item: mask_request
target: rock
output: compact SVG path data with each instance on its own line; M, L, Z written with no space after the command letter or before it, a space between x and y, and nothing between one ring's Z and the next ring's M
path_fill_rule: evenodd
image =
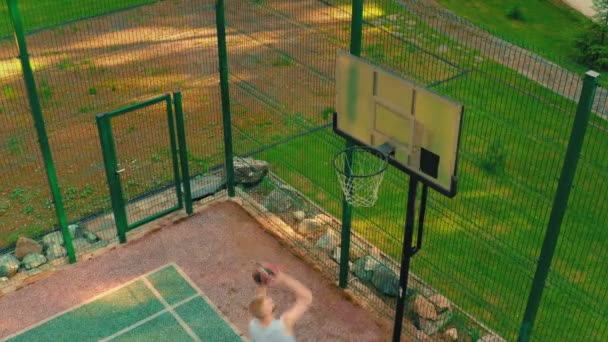
M0 277L0 282L8 282L9 278L5 277Z
M303 221L306 217L306 213L303 211L297 211L293 213L293 216L296 221L299 222Z
M341 255L341 248L339 247L337 247L331 252L330 257L339 264L340 263ZM353 268L353 263L349 261L349 270L352 270Z
M339 263L340 261L341 252L341 248L339 247L337 247L333 249L330 254L331 259Z
M324 235L318 240L315 246L317 248L325 250L332 250L338 246L339 246L341 239L337 232L336 232L332 229L328 229Z
M63 245L64 241L63 236L61 231L55 231L44 236L43 239L43 244L48 247L48 246L56 244L59 245Z
M399 279L397 275L391 270L387 267L381 263L379 263L374 270L374 273L372 278L372 282L378 291L389 296L396 297L399 295Z
M104 217L100 217L90 221L85 224L84 230L89 232L93 232L94 233L101 230L105 230L107 229L114 228L114 223L113 216L108 216Z
M103 229L105 230L100 230L94 233L98 238L104 241L112 241L117 236L117 232L115 228L111 227L113 228Z
M365 282L370 282L373 277L374 270L379 264L378 260L370 256L366 256L361 258L354 262L353 267L353 271L356 276L360 279Z
M370 249L370 251L369 255L379 261L380 260L382 260L382 253L379 248L378 248L374 246Z
M5 277L9 278L15 274L16 274L19 268L19 260L10 254L5 254L0 257L0 277Z
M218 191L225 186L225 182L224 178L218 175L200 175L191 180L191 192L193 198L199 198L214 194Z
M94 233L87 231L83 233L83 235L86 240L90 243L95 243L93 242L97 241L97 237Z
M235 157L233 162L234 168L235 179L235 183L242 184L246 186L253 186L258 184L267 174L269 170L269 165L266 161L256 160L249 158L245 158Z
M441 45L437 48L437 52L440 53L447 53L449 51L449 47L446 45Z
M452 328L450 329L449 329L444 332L444 336L450 341L454 341L458 340L458 333L456 328Z
M487 334L483 336L476 342L504 342L506 341L502 338L498 336L491 334Z
M86 250L90 245L88 241L84 238L76 238L78 239L74 239L72 242L74 249L78 251L82 250Z
M324 234L324 225L320 222L315 219L304 219L296 228L296 232L306 237L316 237L320 236Z
M355 261L369 254L369 251L367 250L363 247L357 244L351 242L349 253L349 257L351 261Z
M62 246L58 244L52 244L47 247L46 252L46 257L49 261L63 257L67 255L67 253L66 249Z
M47 262L47 260L43 255L36 253L31 253L24 257L22 264L23 265L25 269L30 270L34 268L36 268Z
M20 237L17 241L15 250L14 255L17 259L21 260L27 255L31 253L42 253L42 247L39 243L32 239L25 237Z
M281 188L277 188L270 192L270 194L264 199L262 203L265 208L272 212L277 213L285 212L289 210L294 204L293 199L288 192Z
M78 224L72 224L68 226L68 228L73 238L78 238L82 237L83 231Z
M332 223L333 221L332 217L329 216L329 215L321 214L317 214L314 219L321 223L321 224L328 225Z
M429 301L434 304L437 309L438 312L443 312L450 309L451 308L451 304L447 298L440 294L435 294L430 297L429 296Z
M414 313L415 313L421 318L431 320L437 320L438 316L433 305L422 296L418 295L414 300L413 309Z

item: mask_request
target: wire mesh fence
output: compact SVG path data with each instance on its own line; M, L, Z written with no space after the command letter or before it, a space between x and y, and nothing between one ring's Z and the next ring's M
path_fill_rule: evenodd
M364 58L466 104L459 169L459 196L450 200L432 193L429 200L424 248L413 261L414 273L469 313L510 340L517 336L552 204L582 85L580 77L523 49L499 40L452 14L419 1L367 1L364 8L363 53ZM310 99L299 64L272 68L272 72L251 73L252 92L266 93L266 98L242 104L234 118L237 153L269 161L272 172L337 218L341 217L341 194L331 171L331 159L345 144L321 125L329 123L329 117L315 114L333 104L333 70L322 51L314 47L327 41L329 53L346 47L350 12L350 1L295 2L288 5L272 1L258 2L240 2L228 8L233 37L242 43L255 41L258 54L271 50L305 62L309 70L322 71L322 75L315 76L327 91L326 105L311 106L324 100ZM556 279L561 279L561 288L575 290L583 272L601 272L601 261L594 265L584 262L585 258L601 258L602 248L591 250L577 236L603 229L606 219L592 214L586 201L601 203L603 181L601 176L589 173L584 156L578 178L600 183L570 197L572 212L564 224L559 250L569 260L566 267L555 264L548 289ZM399 260L407 185L405 176L389 168L375 208L354 211L353 230L395 260ZM541 311L552 314L540 316L533 337L539 340L586 338L598 341L606 324L601 317L602 309L586 311L585 290L579 292L565 305L561 300L551 301L553 290L549 290ZM604 90L599 90L594 109L598 115L593 117L583 154L604 144ZM233 75L233 98L239 99L245 70L256 68L255 63L247 64L245 48L234 42L230 51ZM323 31L323 39L312 44L304 38L296 48L289 43L292 37L307 37L310 30ZM300 112L303 105L310 108L301 116L317 118L311 122L296 121L281 127L297 107ZM240 122L240 113L250 120L266 120L269 129ZM600 289L593 298L601 309L606 292ZM241 23L238 17L244 11L257 19ZM318 51L315 60L297 59L312 50ZM268 191L266 199L267 210L278 205ZM483 330L464 326L473 337ZM271 140L275 128L284 135ZM588 277L590 288L599 285ZM313 28L305 24L316 18Z
M418 294L428 299L439 293L447 297L455 308L432 326L409 317L407 329L411 334L453 327L475 340L491 330L511 341L517 336L560 175L582 85L581 77L522 48L505 42L436 6L420 0L366 0L363 15L362 57L465 105L459 165L459 194L452 200L430 191L423 247L413 260L412 293L408 294L409 313ZM21 10L45 121L69 221L79 221L86 231L107 232L113 240L109 201L94 115L180 88L183 94L192 183L221 188L222 174L206 175L224 163L214 8L212 1L135 1L102 1L63 7L49 1L35 6L23 1ZM259 183L242 186L241 196L262 209L273 213L285 221L285 235L337 276L343 196L332 166L333 158L346 144L329 128L335 95L335 57L338 49L349 50L352 13L351 0L312 1L232 0L226 6L234 152L244 164L264 160L271 173ZM608 130L606 120L608 91L599 87L558 245L533 335L534 340L604 340L608 334L605 257L607 246L606 182ZM0 247L13 246L18 236L39 236L54 229L56 220L25 92L5 2L0 4L0 25L0 80L0 152L1 157ZM369 299L372 306L392 317L395 305L394 282L399 265L407 191L407 176L389 166L375 206L353 211L350 288ZM123 164L139 159L142 163L124 184L128 199L140 199L170 183L171 170L160 166L167 157L163 121L127 115L117 123L117 137L127 142ZM380 263L385 269L376 281L369 271Z
M203 2L167 2L135 1L127 3L105 1L81 6L59 6L51 1L38 7L20 3L25 28L29 31L27 39L50 144L69 220L74 221L110 208L108 191L104 183L103 161L95 124L95 114L109 111L145 98L178 89L183 91L188 135L198 139L192 139L189 150L193 176L205 172L220 161L222 156L218 79L216 71L217 54L213 5ZM3 41L2 53L6 59L3 106L6 133L16 137L8 137L6 144L18 154L30 159L37 155L33 127L28 110L27 100L14 45L8 38ZM27 166L17 158L11 158L12 170L3 180L8 192L21 190L13 185L27 183L36 189L47 189L43 166ZM54 212L48 209L50 196L37 195L32 205L33 211L46 219L35 228L25 228L39 233L52 227ZM17 236L22 234L27 220L20 219L11 224L3 225L3 229L14 232L4 245L13 244ZM29 133L31 145L26 151L15 132ZM10 32L8 19L2 22Z

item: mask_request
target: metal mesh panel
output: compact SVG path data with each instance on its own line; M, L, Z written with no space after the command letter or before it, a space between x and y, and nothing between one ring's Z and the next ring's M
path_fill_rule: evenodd
M491 330L512 341L517 335L560 174L582 84L580 76L515 45L506 42L440 8L418 0L365 0L362 57L465 104L459 167L459 194L451 200L430 192L422 251L413 259L412 298L417 294L427 298L438 291L454 304L453 316L441 329L452 325L474 340ZM177 88L182 89L192 176L208 173L223 162L213 3L209 1L106 1L66 6L61 3L21 4L39 94L69 221L84 221L98 232L113 232L112 216L99 216L109 205L94 116ZM334 104L335 55L338 49L349 50L352 1L342 0L312 1L236 0L226 3L233 132L235 154L268 161L271 174L255 187L242 187L241 197L287 222L286 236L337 277L336 249L342 211L342 195L331 165L333 156L344 147L344 141L333 134L329 126ZM605 340L608 333L605 260L606 248L606 159L608 91L598 88L581 158L533 336L533 340ZM0 247L12 245L19 235L34 236L55 226L55 218L28 105L8 18L0 18L0 81L0 154L9 158L0 158L0 226L2 230ZM375 207L353 211L352 262L368 254L394 272L399 266L408 177L389 166ZM155 134L166 120L137 122L139 115L117 119L117 137L125 140L124 160L143 158L147 163L124 183L128 199L138 199L162 188L170 175L154 159L163 158L160 135ZM392 317L395 297L382 294L358 275L349 275L349 287L369 300L372 306ZM414 335L423 327L410 318L404 329ZM152 144L135 152L139 140ZM5 3L0 3L0 13L6 13ZM131 132L129 126L146 127Z
M94 114L113 110L129 103L176 89L182 89L187 129L192 175L207 172L210 166L216 164L222 156L216 43L213 5L203 1L160 2L134 1L127 3L103 1L79 6L60 6L54 3L49 10L53 18L46 17L43 8L30 6L27 1L20 5L25 27L31 31L27 38L45 121L69 221L74 221L109 208L109 196L104 179L102 159ZM26 98L13 44L8 41L1 50L15 70L6 74L13 76L2 83L7 93L15 93L6 105L27 110L21 117L28 118ZM9 122L23 130L33 126L19 120ZM41 180L36 188L45 189L43 168L40 169ZM15 175L26 181L26 172ZM35 139L32 135L30 141L35 152ZM30 176L27 181L34 186ZM53 217L51 210L46 216Z
M456 311L448 326L457 326L471 336L481 337L489 328L510 340L517 335L556 189L582 83L579 76L518 47L500 40L446 11L413 0L409 1L365 1L362 57L463 103L465 108L459 169L459 194L452 200L430 192L423 249L413 260L414 286L418 290L430 287L446 296L464 311ZM322 52L346 48L351 3L347 1L240 2L228 5L230 58L232 75L233 118L236 153L268 161L271 171L281 180L248 191L253 199L273 212L284 203L283 197L272 193L283 181L334 217L340 218L342 196L330 174L332 157L345 143L320 125L329 123L329 116L317 115L319 109L333 106L333 70ZM396 261L400 258L408 177L389 167L376 205L372 208L355 210L352 226L358 237L372 243L384 254ZM602 311L585 310L586 296L597 288L594 300L605 301L605 291L588 275L586 288L574 292L568 301L556 299L562 313L546 299L540 311L551 315L539 315L534 339L549 340L564 336L602 336ZM556 258L583 265L584 256L599 258L602 247L584 252L579 237L589 227L602 227L604 220L586 201L601 203L603 181L586 166L581 166L577 178L586 185L587 193L575 189L571 199L572 217L563 224L564 235ZM324 72L319 78L319 88L310 90L299 63L273 63L277 56L302 56L313 50L318 51L317 59L304 62L308 68ZM564 289L575 289L582 275L563 266L553 271ZM394 301L373 297L373 288L352 286L390 316ZM601 146L600 129L594 128L588 133L584 155ZM323 33L316 43L323 42L329 46L321 51L307 39L310 29ZM296 227L300 225L291 218L294 208L276 214ZM316 256L315 240L309 238L303 246ZM329 89L327 97L311 98L316 89ZM603 114L605 100L596 99L595 110ZM589 272L596 275L602 269L596 263ZM594 117L592 123L597 126L602 120ZM314 26L295 25L314 21ZM591 328L588 321L594 321L599 327Z
M132 225L155 214L177 206L177 199L174 180L173 157L170 138L170 131L168 122L166 104L162 102L111 119L115 147L117 155L118 167L122 170L120 174L124 199L127 204L127 216L128 224Z
M4 32L3 37L0 41L0 199L0 250L14 245L20 235L26 235L32 237L37 237L44 231L57 225L55 214L34 125L27 98L26 89L21 78L21 66L17 58L18 52L13 39L6 37L11 31L6 2L1 2L0 7L0 32Z

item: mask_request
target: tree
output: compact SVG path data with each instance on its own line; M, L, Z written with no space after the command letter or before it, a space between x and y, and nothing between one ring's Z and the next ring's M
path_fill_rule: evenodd
M600 43L602 45L605 43L606 32L608 28L608 0L593 0L593 8L597 13L592 17L599 26L601 30Z
M593 8L596 12L586 29L580 35L575 41L576 51L574 56L578 62L597 71L608 71L608 0L593 0Z

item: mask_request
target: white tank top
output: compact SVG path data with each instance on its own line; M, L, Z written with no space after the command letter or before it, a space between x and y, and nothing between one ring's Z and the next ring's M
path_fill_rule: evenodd
M271 322L267 327L263 327L258 319L253 319L249 325L249 329L251 340L253 342L295 342L295 337L287 334L286 328L281 319L276 319Z

